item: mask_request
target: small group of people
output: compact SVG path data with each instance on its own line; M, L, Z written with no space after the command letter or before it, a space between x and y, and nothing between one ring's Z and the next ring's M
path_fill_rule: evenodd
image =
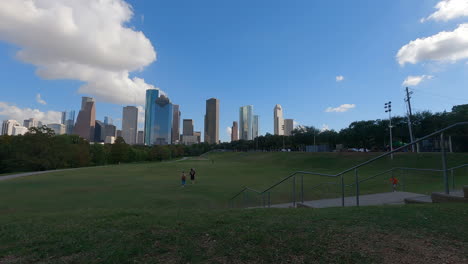
M195 175L196 173L194 169L192 167L189 172L190 178L192 184L195 184ZM181 179L182 185L180 186L185 187L186 181L186 176L185 171L182 171Z

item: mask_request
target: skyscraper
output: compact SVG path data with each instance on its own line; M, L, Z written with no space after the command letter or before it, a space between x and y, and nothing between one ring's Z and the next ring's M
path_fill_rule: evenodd
M160 89L148 89L146 92L145 121L145 145L166 145L171 143L172 128L173 114L173 106L168 97L161 93Z
M245 140L252 140L253 138L253 105L249 105L247 106L240 107L239 128L239 135L240 139Z
M72 134L75 122L75 111L63 111L62 114L61 120L61 124L65 125L65 133L68 134Z
M259 117L258 115L254 115L253 118L253 139L257 138L259 135Z
M39 121L34 118L29 118L31 119L24 120L23 125L25 127L29 129L30 128L34 127L38 127L39 125Z
M234 141L238 141L239 139L239 133L238 135L239 131L238 122L235 121L234 120L233 125L231 129L231 142Z
M133 106L127 106L123 108L122 129L122 136L125 142L128 144L132 145L136 144L137 138L138 112L138 108Z
M193 136L194 130L194 124L192 119L183 119L183 136Z
M274 108L274 135L284 135L283 126L284 125L283 112L281 105L277 104Z
M144 145L144 131L138 131L137 138L137 144L140 145Z
M215 144L219 143L219 100L215 98L211 98L206 101L205 127L204 136L204 142L206 142L210 144Z
M104 124L107 125L113 125L113 119L111 117L107 116L105 116L104 119Z
M174 103L173 108L173 116L172 135L172 142L173 144L177 144L180 140L180 118L181 114L179 109L179 105L175 105Z
M284 135L287 136L291 136L292 134L292 132L294 128L294 119L285 119L284 122Z
M15 125L16 126L20 126L20 124L15 120L4 120L2 124L1 136L2 135L13 135Z
M48 124L47 127L53 130L55 134L56 135L60 135L65 134L66 130L66 126L64 124L52 123L53 124Z
M76 123L74 128L73 133L89 141L94 140L95 118L95 103L93 98L87 97L82 97L82 107L78 115Z
M96 120L95 123L95 129L94 138L94 142L104 142L106 138L105 132L106 132L105 128L105 124L102 122L98 120Z

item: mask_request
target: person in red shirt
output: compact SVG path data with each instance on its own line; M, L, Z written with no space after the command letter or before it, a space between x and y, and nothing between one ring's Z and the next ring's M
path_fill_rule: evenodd
M185 187L186 181L186 175L184 171L183 170L181 177L181 179L182 185L180 186Z
M397 185L399 181L397 180L399 179L395 178L392 174L392 178L391 176L390 181L392 183L393 187L393 192L397 191L396 190Z

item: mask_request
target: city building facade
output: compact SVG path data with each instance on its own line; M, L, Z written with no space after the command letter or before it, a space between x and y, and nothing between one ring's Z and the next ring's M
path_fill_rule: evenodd
M239 123L239 138L243 140L252 140L253 138L253 105L250 105L246 106L240 107Z
M13 126L13 135L23 135L27 133L28 132L28 128L27 128L23 126L17 125L19 126Z
M20 126L20 124L15 120L4 120L2 124L1 136L2 135L13 135L14 131L14 127L16 126Z
M206 101L206 108L204 132L204 142L211 144L215 144L219 143L219 100L215 98L211 98Z
M159 89L148 89L146 92L145 124L145 145L166 145L171 143L173 114L173 106L169 99L166 95L162 94Z
M284 135L287 136L291 136L292 134L293 128L294 130L294 119L284 119Z
M283 110L281 105L277 104L274 108L274 135L284 135L283 126L284 125Z
M254 115L253 118L253 133L252 131L253 135L253 139L257 138L259 135L259 117L258 115Z
M54 123L50 124L46 124L48 125L46 126L54 131L55 135L62 135L66 133L66 126L63 124Z
M180 139L180 119L181 113L179 107L179 105L173 104L173 114L172 133L172 144L176 144L179 143Z
M93 98L87 97L82 97L82 102L81 109L79 112L76 123L73 130L73 134L79 135L81 137L89 141L94 140L95 118L95 103Z
M122 136L124 140L127 144L133 145L136 144L137 139L137 135L138 129L137 130L138 122L138 108L134 106L125 106L127 107L123 107L122 124Z
M140 145L144 145L144 131L138 131L137 140L137 144Z
M233 122L233 126L231 128L231 142L234 141L238 141L239 139L239 131L238 122L234 121Z

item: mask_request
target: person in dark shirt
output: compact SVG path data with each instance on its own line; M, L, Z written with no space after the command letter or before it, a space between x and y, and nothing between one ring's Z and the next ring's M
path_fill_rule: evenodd
M194 184L195 182L195 175L196 173L194 169L192 167L189 174L190 174L191 183Z

